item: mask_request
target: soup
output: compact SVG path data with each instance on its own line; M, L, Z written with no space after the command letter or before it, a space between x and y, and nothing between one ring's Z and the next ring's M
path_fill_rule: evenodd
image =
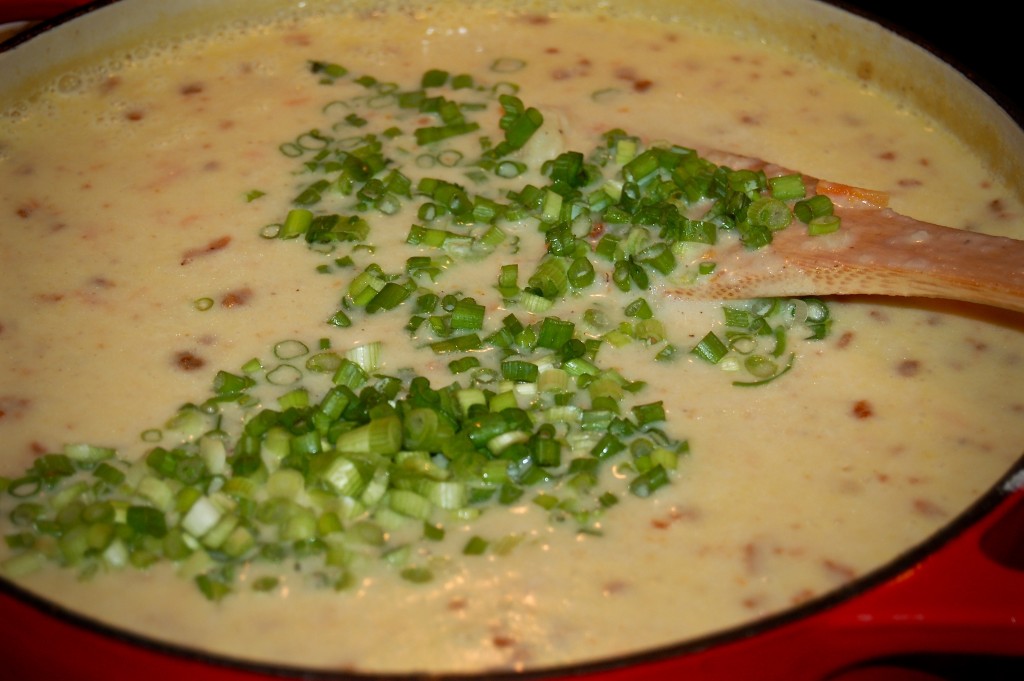
M860 81L783 50L705 24L608 10L361 4L248 18L205 31L159 36L54 76L42 87L6 97L0 127L0 202L4 206L0 373L5 575L20 586L94 619L157 640L230 657L310 668L369 672L523 670L578 663L660 646L744 624L828 594L924 540L994 484L1019 455L1023 339L1018 317L976 307L871 298L698 303L671 295L714 274L716 245L738 237L771 239L744 211L771 190L766 178L714 168L697 159L700 149L733 150L890 195L893 208L921 219L1008 236L1021 234L1020 198L950 131ZM705 212L717 194L743 205L742 213ZM788 229L808 228L787 213Z

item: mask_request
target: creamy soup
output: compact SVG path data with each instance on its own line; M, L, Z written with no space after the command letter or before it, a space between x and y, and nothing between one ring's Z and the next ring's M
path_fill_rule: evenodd
M979 307L877 298L693 303L670 295L714 273L714 239L735 240L738 227L716 230L699 178L652 197L691 166L693 149L725 149L889 194L893 208L923 220L1010 236L1023 235L1020 199L951 133L864 83L774 47L678 19L437 4L423 10L392 6L254 17L212 32L163 37L59 75L31 96L5 95L0 120L0 432L5 576L20 586L97 620L158 640L236 658L324 669L380 672L522 670L601 659L720 631L814 600L884 564L934 533L994 484L1020 454L1024 339L1018 317ZM676 206L679 233L634 211L633 191L654 206ZM654 149L661 165L649 176L632 162Z

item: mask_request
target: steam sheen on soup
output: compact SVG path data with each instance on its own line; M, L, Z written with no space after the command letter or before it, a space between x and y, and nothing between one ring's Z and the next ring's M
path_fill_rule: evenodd
M895 210L932 222L1008 236L1023 234L1019 199L945 129L859 81L774 47L678 19L486 5L360 5L356 8L285 13L179 37L165 36L57 76L37 93L5 95L0 120L0 432L5 575L20 586L100 621L156 639L246 660L372 672L530 669L604 658L721 631L815 599L891 560L948 522L1008 470L1024 440L1020 319L976 307L874 298L779 303L769 320L781 337L727 326L722 304L674 300L672 288L698 285L714 262L714 246L692 240L650 250L664 224L626 225L551 205L552 161L577 158L605 169L606 182L567 172L585 202L622 200L613 171L649 149L718 149L764 158L822 177L888 192ZM419 375L438 393L458 382L457 408L483 419L491 403L522 409L568 437L557 462L542 466L513 454L544 449L520 429L480 447L489 461L467 489L434 485L460 474L443 437L419 454L389 451L384 472L351 495L332 443L345 432L255 449L250 483L237 482L240 419L319 403L335 384L341 360L366 361L359 348L381 351L366 377L345 384L379 401L373 415L386 417ZM538 271L555 238L544 231L563 219L573 256L562 258L562 274L582 256L595 270L550 296ZM100 459L71 478L88 482L75 493L30 494L50 454ZM167 527L187 515L198 497L215 506L205 531L233 513L219 540L185 534L165 559ZM310 503L278 541L262 539L254 519L301 501ZM385 165L344 185L341 161L378 142ZM526 142L496 154L514 118L534 108L544 121ZM564 340L544 346L566 321L593 370L574 371ZM538 211L487 217L528 187L539 190ZM477 210L469 217L419 182L461 188ZM153 452L177 449L203 466L166 475ZM454 123L477 123L438 141L416 140L414 130ZM698 350L710 331L733 349L716 364ZM398 96L420 91L460 105L446 112ZM401 300L367 312L366 301L391 282ZM497 358L530 364L547 378L504 374ZM428 489L440 495L424 510L394 500ZM320 216L337 216L322 240L304 238ZM109 508L94 504L103 485L124 492ZM482 345L450 348L443 342L476 332ZM96 482L102 463L125 474L124 481ZM768 310L756 301L729 304L749 314ZM84 531L90 513L108 521L104 530ZM623 450L600 445L610 426ZM445 502L448 488L470 494L469 500ZM369 488L387 507L372 517ZM623 237L604 254L600 242L608 233ZM653 258L666 250L671 264L662 274ZM356 462L381 462L372 450Z

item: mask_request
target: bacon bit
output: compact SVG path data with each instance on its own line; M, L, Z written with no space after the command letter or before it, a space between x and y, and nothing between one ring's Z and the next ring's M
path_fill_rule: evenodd
M231 236L223 236L212 241L203 247L186 251L180 264L183 266L188 264L197 257L211 253L224 248L231 242Z
M854 403L852 410L853 415L858 419L862 420L870 417L874 415L873 409L869 402L865 400L859 400Z
M740 123L751 126L756 126L760 125L760 119L757 117L750 114L744 114L739 117Z
M248 302L252 295L252 290L248 288L245 288L225 294L221 301L222 307L231 308L243 305Z
M799 591L792 596L791 601L791 605L798 605L806 602L813 598L816 594L811 590L806 588Z
M817 193L826 195L834 199L840 199L867 204L873 207L883 208L889 205L889 195L885 192L852 186L824 180L818 180L816 189Z
M578 60L576 64L568 67L561 67L554 69L551 73L552 80L565 80L576 77L583 77L588 76L591 70L592 62L588 59L583 58Z
M878 156L881 160L891 161L896 159L896 153L892 151L888 151L880 154Z
M743 546L743 561L746 571L752 575L757 575L763 570L763 561L760 547L751 541Z
M544 25L549 24L551 20L549 16L540 14L531 14L523 17L523 22L533 25Z
M699 519L701 513L696 509L692 508L682 509L673 507L668 510L668 518L653 518L651 521L651 526L656 529L666 529L674 523L682 520L691 521Z
M839 338L836 342L836 348L843 349L849 346L852 341L854 337L854 333L851 331L845 331Z
M560 49L556 47L549 47L545 49L545 53L550 54L556 54L560 53Z
M635 92L646 92L655 84L649 79L639 77L631 67L621 67L614 72L617 78L631 82Z
M516 643L515 639L505 635L499 634L495 634L492 638L492 644L497 648L508 648L513 647Z
M760 610L763 603L763 596L758 595L756 596L750 596L743 599L741 603L746 609L753 610Z
M857 573L854 569L850 567L829 559L825 559L822 563L824 568L829 572L838 577L845 582L851 581L856 578Z
M145 114L142 110L135 109L125 113L125 118L130 121L139 121L144 118Z
M42 206L37 200L30 200L30 201L18 207L16 211L17 216L21 218L28 218L37 210Z
M112 76L108 78L101 84L100 89L101 94L108 94L118 87L119 87L122 82L120 76Z
M14 418L20 418L27 410L30 405L30 400L25 398L7 397L0 397L0 420L10 416Z
M868 61L863 61L858 64L856 71L857 77L866 82L872 81L874 74L874 65Z
M202 219L202 215L198 213L191 213L181 218L178 223L180 226L185 227L194 224Z
M205 364L205 360L198 356L188 351L183 351L176 354L175 363L178 368L184 371L193 371L202 368Z
M948 516L947 512L940 506L936 503L923 498L918 498L913 501L913 509L918 513L927 517L934 518L943 518Z
M50 449L41 443L37 441L32 441L29 446L29 449L33 454L40 455L47 453Z
M202 93L205 88L204 84L200 82L192 82L194 83L189 83L182 86L179 91L181 95L187 96Z
M307 34L292 34L285 37L285 43L290 45L304 47L311 45L312 41L311 37Z
M916 360L903 360L897 367L897 372L900 376L909 377L916 376L920 371L920 362Z
M602 595L609 596L625 592L629 584L621 580L613 580L606 583L602 588Z

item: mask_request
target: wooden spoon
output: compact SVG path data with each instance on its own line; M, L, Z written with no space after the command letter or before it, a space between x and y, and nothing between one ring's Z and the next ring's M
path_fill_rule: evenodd
M716 263L715 271L691 287L672 289L671 295L703 299L725 299L842 294L865 294L925 297L964 301L1024 312L1024 241L972 232L919 221L887 208L887 194L804 177L808 192L830 195L842 220L839 232L811 237L798 221L775 234L771 245L752 251L735 241L714 250L708 257ZM732 168L763 169L769 177L794 172L759 160L717 152L702 154L714 162Z

